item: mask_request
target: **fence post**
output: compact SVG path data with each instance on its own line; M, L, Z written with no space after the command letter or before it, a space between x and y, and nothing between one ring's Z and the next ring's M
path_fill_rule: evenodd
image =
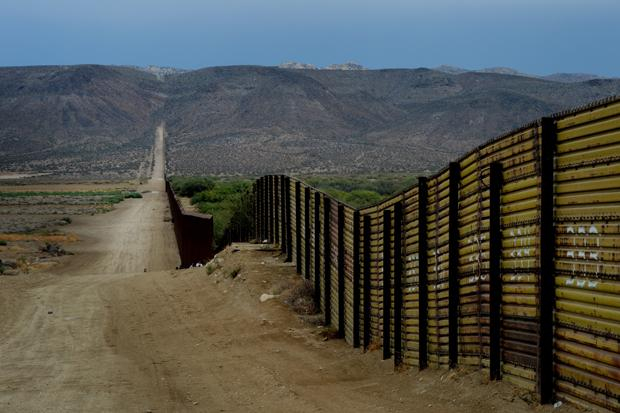
M310 279L311 260L310 262L311 253L311 249L310 212L310 196L311 198L310 188L306 186L304 190L304 232L304 242L305 246L304 251L304 275L306 279Z
M539 347L537 375L538 393L542 404L552 403L554 395L553 359L553 312L555 304L554 264L555 246L554 209L554 160L556 141L556 128L552 118L541 118L541 151L540 168L541 172L540 197L540 244L539 305L540 320Z
M402 202L398 202L394 207L394 295L394 366L396 367L402 364L402 276Z
M391 211L386 208L383 215L383 359L387 359L391 357L390 341L391 299L391 262L390 257L391 253L390 249L391 227Z
M370 345L371 331L370 333L371 323L371 282L370 278L371 270L371 253L370 249L371 241L371 219L370 215L364 215L364 224L363 267L364 278L363 282L364 298L364 325L363 346L366 351Z
M451 162L449 166L449 362L450 368L455 368L458 363L458 335L459 313L459 303L460 299L458 269L459 261L459 241L458 218L459 185L460 175L460 167L458 162Z
M286 262L292 262L292 238L291 207L291 199L290 177L287 176L285 179L285 191L286 213L286 251L287 255L285 261Z
M317 190L314 194L314 260L314 284L315 302L320 308L320 299L321 293L320 278L321 274L320 267L320 236L321 232L320 223L320 192Z
M269 201L270 205L269 214L270 217L269 222L269 239L271 244L275 243L275 201L275 195L274 176L270 174L269 179Z
M279 202L280 208L281 236L281 252L284 253L286 252L288 257L288 240L286 236L286 228L288 224L287 220L286 209L286 177L282 174L280 177L280 198Z
M267 242L271 243L271 202L271 189L269 186L269 174L265 178L265 238Z
M353 214L353 292L353 348L359 348L360 344L360 244L360 213L356 210Z
M280 245L280 216L278 210L280 203L280 180L279 175L274 175L272 179L274 183L273 188L273 198L274 202L273 206L274 222L274 227L275 243Z
M325 321L325 325L328 326L331 324L331 241L330 224L331 200L325 194L323 198L324 206L324 228L323 235L324 239L323 243L324 247L324 301Z
M261 243L268 238L268 223L267 225L268 217L268 211L267 207L268 205L267 200L268 196L267 187L267 181L266 176L262 178L262 209L263 213L262 224L262 230Z
M257 192L257 201L259 217L259 224L257 232L258 238L258 242L262 244L263 236L263 181L262 177L258 179Z
M256 227L255 229L257 242L259 243L263 240L261 239L262 223L262 216L261 203L262 199L261 188L261 177L256 182L256 188L255 199L257 216L256 221Z
M344 239L344 228L345 224L344 211L344 205L340 204L338 206L338 286L338 334L341 339L345 337L345 280Z
M257 241L259 238L259 213L258 200L259 202L258 193L258 186L259 180L254 181L253 190L253 204L254 220L253 224L254 224L253 230L254 228L254 236Z
M301 204L300 197L301 191L300 182L296 180L295 185L295 199L296 231L296 270L299 275L302 271L301 264L301 212L300 214Z
M501 267L502 238L500 217L501 209L502 167L500 162L493 162L490 166L490 191L489 220L489 254L490 312L489 320L490 338L490 380L498 380L501 378L501 301L502 290Z
M419 282L418 286L419 292L419 304L418 323L419 331L418 335L419 343L418 355L419 359L419 369L422 370L428 367L428 261L427 216L428 194L427 177L418 177L418 274Z

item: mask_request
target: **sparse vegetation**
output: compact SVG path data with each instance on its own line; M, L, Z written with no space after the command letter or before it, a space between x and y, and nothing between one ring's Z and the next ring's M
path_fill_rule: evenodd
M248 191L251 185L251 181L244 179L191 178L173 177L169 180L178 195L184 187L187 194L191 194L191 202L200 212L212 215L214 222L214 240L217 248L225 244L226 229L235 225L244 229L251 225L252 217L251 197ZM192 192L202 185L208 189L197 192Z
M619 93L620 80L588 81L560 84L542 79L471 72L464 76L432 70L408 69L383 71L292 70L269 67L216 67L169 76L164 82L141 70L115 66L80 65L12 68L0 80L0 98L11 103L0 107L0 139L3 143L0 167L3 171L45 171L50 176L82 180L86 178L133 179L146 176L141 164L148 158L153 125L162 121L168 124L170 157L167 170L174 174L199 175L240 173L259 175L273 171L303 171L307 173L335 173L432 170L490 138L541 116ZM57 102L65 96L71 96L74 115L64 114ZM110 109L104 111L97 105L104 100ZM237 115L213 117L213 113ZM84 88L84 79L88 79L89 88Z
M47 253L53 256L60 256L65 255L68 253L59 244L55 243L46 242L44 246L40 247L40 251L43 252Z
M215 182L209 178L203 177L173 177L171 180L171 184L177 195L191 198L195 196L196 194L212 190L215 186Z
M7 241L5 240L0 240L0 246L7 246Z
M310 280L303 280L296 284L287 295L284 301L297 313L303 315L313 315L319 313L319 308L314 299L314 286Z
M72 216L87 215L111 211L115 205L128 198L141 198L142 194L130 189L118 189L71 191L65 191L61 190L14 191L0 192L0 211L2 215L0 222L0 233L19 233L37 231L63 226L72 223Z
M29 273L30 269L30 263L29 263L27 258L23 256L21 256L17 258L17 267L21 272L26 274Z
M134 191L129 191L131 192L125 192L124 194L124 198L127 199L138 199L143 198L142 194L138 192Z
M142 196L139 192L133 191L35 191L24 191L22 192L0 192L0 199L24 198L33 197L43 197L49 200L51 197L72 198L94 198L98 203L107 204L116 204L128 198L142 198Z
M413 185L416 181L415 177L398 174L389 175L372 176L358 175L360 176L312 176L301 178L306 182L312 186L324 191L333 197L347 204L357 208L374 204L388 197Z

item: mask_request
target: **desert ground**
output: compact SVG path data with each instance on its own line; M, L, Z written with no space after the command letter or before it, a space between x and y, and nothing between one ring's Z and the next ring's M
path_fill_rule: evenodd
M0 276L0 412L235 412L258 411L281 412L520 412L575 412L571 406L537 406L531 394L503 382L488 382L483 372L463 370L394 371L392 361L382 361L380 351L362 352L329 335L325 328L297 314L287 303L302 281L274 247L238 243L219 253L210 266L175 271L179 261L164 190L163 171L163 130L158 130L152 179L137 189L144 195L142 199L127 199L105 214L80 214L62 229L76 238L68 247L73 254L62 257L55 265L12 276ZM261 302L264 293L276 295L273 299Z

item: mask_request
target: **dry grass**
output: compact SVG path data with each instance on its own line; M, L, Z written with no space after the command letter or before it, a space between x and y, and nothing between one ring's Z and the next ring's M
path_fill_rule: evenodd
M318 313L319 309L314 300L314 288L312 282L308 280L300 280L285 294L284 301L287 304L298 314L305 315L313 315Z
M16 233L0 233L0 239L7 241L35 241L45 243L77 242L80 239L74 234L58 234Z
M379 339L372 341L368 346L367 351L374 351L379 350L382 348L382 344L380 340Z

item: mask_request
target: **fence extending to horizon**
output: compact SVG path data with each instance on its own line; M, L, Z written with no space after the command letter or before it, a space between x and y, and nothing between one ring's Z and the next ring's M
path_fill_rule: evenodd
M599 409L620 410L620 99L613 98L541 119L480 146L431 177L420 177L417 185L373 206L357 210L294 178L277 174L258 179L253 186L256 239L278 244L300 274L312 282L325 319L352 347L381 348L384 359L393 358L395 366L448 368L458 366L472 366L487 370L491 379L503 379L537 393L544 404L559 399Z
M191 212L186 212L176 195L168 179L165 182L165 187L169 204L173 226L181 263L180 268L187 268L199 263L205 263L213 257L214 253L213 218L211 215Z

